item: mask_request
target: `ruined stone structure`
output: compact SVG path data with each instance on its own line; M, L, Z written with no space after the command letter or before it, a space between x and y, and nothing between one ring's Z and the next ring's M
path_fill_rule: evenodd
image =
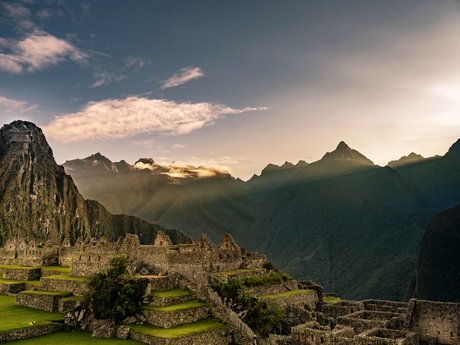
M33 267L8 269L0 269L3 279L11 279L24 282L0 287L0 291L18 294L18 303L46 310L64 310L76 305L79 300L62 300L55 296L37 295L32 291L19 292L27 288L33 290L37 288L26 283L40 278L40 289L48 291L65 291L76 296L82 296L86 287L85 282L59 279L48 274L45 268L35 267L55 263L71 268L71 275L85 277L104 269L114 255L125 255L129 260L128 274L140 272L144 278L149 280L148 294L154 290L163 291L182 285L197 292L197 297L206 299L214 305L212 313L230 322L250 339L253 334L236 313L223 304L209 284L210 276L221 281L228 281L234 277L269 274L260 268L267 261L265 256L247 252L245 248L240 248L229 234L225 235L218 247L214 246L207 236L203 235L195 242L192 238L185 244L173 245L169 237L160 231L152 245L140 245L138 237L130 233L114 242L109 242L103 237L98 240L94 238L78 239L73 247L67 239L58 246L49 241L42 245L20 239L9 240L0 251L0 264L21 264ZM352 301L339 301L335 303L324 303L322 287L310 281L290 282L250 288L251 293L258 298L265 298L269 295L300 290L305 290L301 293L276 298L286 309L283 328L284 335L270 335L270 345L433 345L438 344L457 345L460 328L460 304L425 301L413 299L408 302L397 302L376 300ZM202 319L211 312L210 306L181 312L180 317L167 318L159 312L149 311L146 316L149 323L163 327L170 327L178 323L191 322ZM206 336L215 338L212 343L228 343L228 331L213 331ZM156 301L155 305L177 303L188 298L179 297L168 300ZM142 335L133 335L143 341ZM193 338L195 343L200 336ZM222 310L216 312L216 306Z
M71 274L77 276L88 276L105 268L112 257L118 254L125 255L129 260L130 265L128 269L131 274L143 266L162 271L173 271L181 274L193 281L199 286L206 285L211 272L237 269L243 266L261 267L266 261L266 256L255 253L247 253L246 248L240 248L235 242L230 234L226 234L217 249L206 235L202 235L196 243L192 238L185 244L173 245L169 237L159 230L153 245L140 245L137 235L129 234L120 238L115 242L109 242L103 237L98 240L95 238L77 239L75 245L71 247L69 239L65 239L61 245L54 245L50 240L40 249L33 240L28 244L22 239L9 240L0 251L0 264L21 264L31 266L47 265L49 261L54 260L63 266L71 267Z

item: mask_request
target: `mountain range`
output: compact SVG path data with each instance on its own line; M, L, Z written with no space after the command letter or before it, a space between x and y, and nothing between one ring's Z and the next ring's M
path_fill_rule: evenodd
M460 203L460 141L453 145L445 156L426 158L413 153L382 168L342 141L334 151L325 154L321 160L309 164L303 161L294 164L287 162L281 166L270 164L258 175L245 182L234 178L227 172L212 168L173 165L162 167L149 158L141 158L133 166L123 161L114 163L99 153L83 159L68 161L63 165L85 197L97 200L113 213L126 213L167 227L180 229L194 238L205 232L215 244L229 231L240 245L265 254L282 270L299 279L313 280L323 285L325 291L336 292L343 298L354 299L375 298L395 300L404 300L408 282L414 274L420 243L429 219L438 212Z

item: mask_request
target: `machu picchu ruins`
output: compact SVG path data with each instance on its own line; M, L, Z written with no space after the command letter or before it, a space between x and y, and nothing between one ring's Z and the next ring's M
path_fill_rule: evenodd
M408 302L398 302L378 300L349 301L340 299L334 293L324 294L321 286L309 281L288 280L277 284L268 284L246 289L258 300L275 300L284 310L281 333L262 338L244 323L244 313L233 308L214 291L212 283L226 282L247 277L263 277L273 272L265 256L249 252L237 245L230 234L225 235L218 247L214 246L207 236L203 235L195 242L191 237L186 244L173 244L169 237L160 231L151 245L140 245L137 235L128 234L114 242L94 238L78 239L73 246L67 238L60 246L48 241L41 246L32 240L28 243L23 239L10 239L0 251L0 293L17 298L15 304L51 312L68 313L63 322L51 326L26 328L22 331L0 333L0 342L31 337L52 332L62 327L77 326L89 331L96 337L132 338L151 344L251 344L256 340L257 344L300 345L402 345L439 344L456 345L458 340L460 307L458 303L435 302L412 299ZM88 277L104 270L114 255L124 255L128 260L128 275L148 280L148 286L145 295L153 296L139 316L124 321L124 325L115 329L102 320L94 319L82 305ZM207 331L175 339L167 339L147 334L149 327L168 328L209 321L213 326ZM174 312L164 312L164 308L174 308Z

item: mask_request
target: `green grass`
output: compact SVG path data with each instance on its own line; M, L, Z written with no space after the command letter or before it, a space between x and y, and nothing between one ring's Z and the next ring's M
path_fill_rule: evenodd
M192 309L193 308L206 307L209 305L205 302L203 302L197 299L192 299L194 300L191 300L175 304L168 306L158 307L160 306L147 306L143 307L143 309L152 310L160 312L172 312L180 310Z
M60 275L44 277L42 278L47 279L55 279L60 280L75 281L88 282L90 278L89 277L85 277L73 276L69 274L62 274L64 275Z
M71 300L82 301L84 300L84 297L82 296L72 296L74 295L60 298L61 301L67 301Z
M39 286L40 284L40 280L24 281L26 280L18 280L4 279L0 277L0 283L12 284L25 283L35 286Z
M185 324L173 327L167 329L155 326L149 324L135 325L129 325L130 328L137 333L142 334L149 335L157 337L170 339L184 337L203 332L215 329L218 329L228 327L221 320L212 318L208 318L197 322Z
M63 297L71 295L71 293L69 292L54 291L40 290L30 290L28 291L19 292L21 293L34 294L43 295L61 296Z
M56 271L64 273L66 273L70 274L71 269L70 267L60 266L38 266L42 269L45 270Z
M303 294L308 294L313 293L313 290L304 289L300 289L298 290L288 291L274 294L262 296L258 297L261 298L279 298L296 295Z
M44 311L23 306L15 305L15 298L13 297L2 295L0 293L0 332L8 331L39 326L47 326L53 324L53 321L60 321L64 319L65 315L61 313ZM33 326L29 326L29 320L33 320L37 323Z
M93 338L90 332L87 332L77 329L75 331L69 332L60 331L55 333L32 338L22 340L12 341L9 343L16 345L51 345L55 344L76 345L84 344L105 345L141 345L145 343L134 340L125 340L114 338L107 339L101 338Z
M234 270L227 270L215 272L212 273L212 275L230 275L243 273L248 272L253 272L253 270L249 269L236 269Z
M323 298L325 303L335 303L340 301L340 298L327 296L324 296Z
M188 290L184 290L178 287L169 290L163 291L152 291L150 295L151 296L163 298L174 297L178 297L189 296L195 294L195 292Z
M40 267L35 267L20 265L0 265L0 269L36 269Z

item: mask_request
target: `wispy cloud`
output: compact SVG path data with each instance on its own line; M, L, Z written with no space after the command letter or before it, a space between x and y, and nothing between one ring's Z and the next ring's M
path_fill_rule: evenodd
M186 148L186 145L180 144L175 144L174 146L173 144L171 148L174 150L178 150Z
M64 15L65 13L63 10L59 9L55 9L44 8L36 13L37 18L41 20L48 20L55 17L59 17Z
M145 66L146 65L150 64L150 62L148 59L140 57L131 56L127 58L126 59L126 67L131 68L141 68Z
M267 108L254 108L234 109L224 105L203 102L199 103L177 103L173 101L158 99L151 99L134 96L123 99L110 99L98 102L90 102L77 113L71 113L56 117L45 129L48 135L62 142L68 142L95 139L115 139L133 136L144 133L162 133L170 135L183 135L208 125L213 124L215 120L225 115L265 109Z
M8 112L11 111L15 111L26 112L34 110L38 107L37 104L29 105L26 104L29 102L24 102L15 100L0 96L0 108L1 108Z
M91 6L89 2L82 2L81 4L81 8L83 12L84 15L89 16L91 11Z
M199 68L197 67L193 67L189 66L180 70L180 71L168 79L162 82L163 85L162 85L161 89L165 89L181 85L191 80L196 79L205 75L203 71Z
M135 146L143 147L145 148L149 148L153 147L156 141L154 140L156 139L147 139L145 140L130 140L130 145Z
M125 78L125 76L116 74L111 72L98 72L96 71L93 76L97 80L89 87L91 88L100 87L98 86L106 85L111 83L118 82Z

